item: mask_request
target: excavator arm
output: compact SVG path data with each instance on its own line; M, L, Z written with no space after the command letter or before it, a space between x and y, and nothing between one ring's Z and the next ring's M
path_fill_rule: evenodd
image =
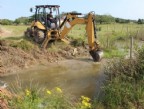
M60 27L61 32L60 37L61 40L64 40L66 35L67 35L74 25L79 24L86 24L86 30L88 39L89 51L89 52L92 57L94 61L100 61L101 57L102 57L103 53L100 49L99 42L97 40L96 32L95 21L95 17L93 13L89 13L87 17L88 18L79 17L77 16L82 14L78 13L68 13L65 18L63 22Z

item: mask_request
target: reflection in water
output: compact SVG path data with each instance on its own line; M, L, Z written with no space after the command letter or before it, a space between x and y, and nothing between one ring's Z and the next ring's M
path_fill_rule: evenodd
M60 87L66 91L66 92L71 93L74 95L78 96L78 97L82 95L90 97L93 97L96 91L97 93L98 91L100 86L99 85L101 81L103 78L102 74L100 72L100 63L95 63L91 61L73 60L68 60L60 62L54 64L50 64L46 66L40 66L30 69L28 69L21 73L16 75L12 75L1 78L1 80L5 81L6 82L10 85L14 84L16 81L16 77L18 77L18 81L20 81L23 85L24 86L32 84L34 85L37 83L38 83L40 87L46 87L49 89L51 89L55 87ZM99 87L96 87L97 86Z

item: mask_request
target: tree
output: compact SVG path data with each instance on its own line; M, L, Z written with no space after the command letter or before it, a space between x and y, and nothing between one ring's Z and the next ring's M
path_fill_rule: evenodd
M12 25L13 23L13 21L8 19L1 19L0 22L1 25Z
M140 24L144 24L144 19L138 19L137 23Z
M115 18L113 16L109 15L96 15L96 22L101 24L105 24L114 23L115 22Z
M25 24L25 25L29 23L29 18L27 17L21 17L16 19L15 19L14 23L17 24Z
M118 23L127 23L134 22L132 20L119 18L115 18L115 22Z

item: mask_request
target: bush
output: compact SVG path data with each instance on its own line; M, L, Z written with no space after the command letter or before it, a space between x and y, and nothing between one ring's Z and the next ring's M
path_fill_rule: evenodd
M2 19L1 21L0 19L0 24L3 25L12 25L13 23L13 21L6 19Z
M113 109L120 108L129 109L133 108L142 109L144 106L144 67L144 48L143 48L138 51L138 55L135 60L124 60L126 59L114 60L114 61L109 63L107 67L105 69L105 74L106 74L108 78L103 89L104 91L104 96L102 99L103 104L109 109Z

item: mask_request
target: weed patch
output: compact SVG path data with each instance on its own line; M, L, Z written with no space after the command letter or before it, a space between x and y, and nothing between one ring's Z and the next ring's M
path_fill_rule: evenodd
M134 108L141 109L144 107L144 85L143 87L144 81L144 58L142 54L144 53L144 48L143 48L138 51L138 55L136 59L134 60L124 60L126 59L115 60L109 63L108 65L105 69L105 74L107 75L108 79L107 78L104 88L103 86L104 94L104 95L101 102L102 102L105 107L107 107L107 109L115 109L119 108L130 109Z
M29 42L25 40L20 40L22 41L11 43L10 45L11 47L22 48L20 49L28 51L31 50L33 47L33 45Z

